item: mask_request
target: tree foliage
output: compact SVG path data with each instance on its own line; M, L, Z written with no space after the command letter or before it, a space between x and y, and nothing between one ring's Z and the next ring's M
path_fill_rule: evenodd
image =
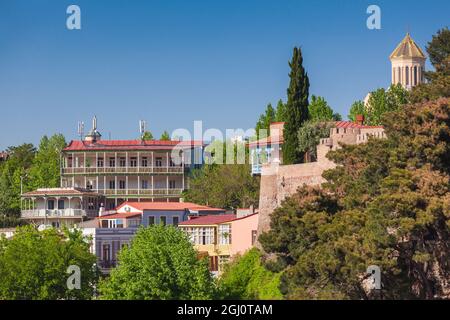
M322 122L317 122L309 120L310 121L305 122L298 132L298 138L299 146L298 144L299 151L303 154L307 155L305 162L317 161L317 146L322 138L328 138L330 134L330 129L334 126L332 122L328 121Z
M300 48L295 47L293 51L293 55L292 59L289 63L291 70L289 75L290 79L290 84L287 93L288 99L286 109L286 123L284 127L283 161L284 164L290 164L302 162L303 156L298 149L298 130L305 121L309 119L308 105L309 91L309 78L303 66L303 58Z
M432 41L428 43L427 51L435 70L434 72L430 71L426 73L427 83L421 84L413 88L410 98L410 102L414 103L434 100L440 97L450 97L450 32L448 28L440 29L437 34L433 36Z
M366 119L367 115L366 110L364 103L365 102L358 100L360 101L356 101L351 105L349 113L348 118L350 121L355 122L356 120L356 116L359 115L363 115Z
M145 141L149 141L154 140L153 134L149 131L145 131L142 137L142 140Z
M76 231L60 233L55 228L39 231L31 226L19 227L11 239L0 238L0 299L50 300L65 299L91 299L94 294L94 289L98 275L94 265L97 258L89 252L89 244L83 237L80 231ZM79 266L81 273L81 289L70 290L67 285L67 279L71 276L67 272L67 268L72 265Z
M327 102L323 97L312 95L311 97L311 101L308 107L310 120L315 121L321 121L340 120L340 114L334 113L333 109L329 106Z
M100 283L101 299L118 299L151 300L160 299L164 300L183 299L187 300L198 299L210 299L214 297L215 287L207 266L207 261L198 259L197 254L187 236L180 230L174 227L158 225L145 228L141 227L133 239L130 248L123 248L118 255L119 265L111 272L110 277Z
M387 114L383 119L388 139L371 139L365 144L346 146L339 150L331 152L327 156L339 166L324 173L327 182L321 188L303 187L295 194L287 199L272 215L271 230L259 237L265 251L276 255L276 266L283 271L281 287L287 298L342 299L366 299L374 296L364 280L366 268L370 265L378 265L382 272L382 297L390 299L425 298L450 298L450 173L450 107L448 98L421 104L408 105L395 112Z
M281 273L274 273L265 268L262 262L262 254L258 249L253 248L241 256L236 256L229 264L225 265L225 269L219 280L219 288L221 299L227 299L244 300L248 299L257 300L268 300L281 299L282 295L279 288Z
M160 139L162 141L169 141L171 140L170 135L167 131L164 131L161 136Z
M227 209L245 208L251 205L257 206L259 199L259 178L251 176L248 164L241 164L219 165L214 164L210 165L204 165L201 169L197 169L193 171L189 179L189 189L185 192L184 197L186 201Z

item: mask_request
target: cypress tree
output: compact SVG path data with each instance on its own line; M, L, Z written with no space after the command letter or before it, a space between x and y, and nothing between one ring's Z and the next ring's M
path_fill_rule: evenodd
M292 59L289 63L291 70L289 75L290 79L290 84L287 92L288 98L285 117L286 117L286 123L284 129L283 160L283 164L293 164L301 162L303 157L302 153L298 149L298 130L309 117L308 107L309 87L309 81L308 76L302 64L303 60L302 54L300 48L295 47L293 51L293 55Z

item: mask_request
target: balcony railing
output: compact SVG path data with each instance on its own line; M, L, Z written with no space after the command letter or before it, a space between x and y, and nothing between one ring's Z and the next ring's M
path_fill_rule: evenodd
M70 167L62 168L62 174L77 174L81 175L92 174L182 174L184 170L184 167L180 166L173 167L169 166L161 167L154 166L152 167L75 167Z
M98 264L100 268L105 269L109 269L113 268L117 265L117 261L115 260L99 260Z
M72 209L57 209L53 210L47 209L36 209L32 210L22 210L21 213L22 218L38 218L67 217L82 217L88 215L90 217L95 210Z
M108 189L104 190L102 189L96 190L94 189L92 190L102 194L109 195L132 195L155 196L173 196L180 195L183 191L183 189L171 189L164 188L162 189Z

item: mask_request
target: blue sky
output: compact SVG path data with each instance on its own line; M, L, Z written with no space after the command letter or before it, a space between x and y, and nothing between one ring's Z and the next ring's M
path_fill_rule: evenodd
M63 133L68 140L76 138L77 121L84 120L88 128L93 114L98 115L99 129L106 138L125 139L138 137L138 119L144 119L156 137L164 130L182 128L193 129L193 120L203 120L203 128L251 128L268 102L276 103L279 98L285 100L289 69L288 64L294 46L301 46L304 54L304 64L309 74L312 94L324 96L331 106L345 117L352 102L363 98L369 90L388 86L390 81L390 65L388 56L408 30L423 49L437 30L447 25L450 19L450 2L446 0L431 0L426 2L393 0L385 1L342 0L318 1L280 0L138 1L100 0L39 0L0 0L0 149L26 142L37 143L43 134ZM366 29L366 8L371 4L380 5L382 12L382 30ZM66 27L66 9L72 3L81 7L82 30L69 31Z

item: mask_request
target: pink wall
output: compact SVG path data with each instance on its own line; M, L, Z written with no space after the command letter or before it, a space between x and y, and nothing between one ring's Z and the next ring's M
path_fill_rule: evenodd
M230 252L232 256L236 254L242 254L246 251L252 248L252 230L256 231L258 228L258 214L253 214L231 222L231 229L232 239L231 252Z

